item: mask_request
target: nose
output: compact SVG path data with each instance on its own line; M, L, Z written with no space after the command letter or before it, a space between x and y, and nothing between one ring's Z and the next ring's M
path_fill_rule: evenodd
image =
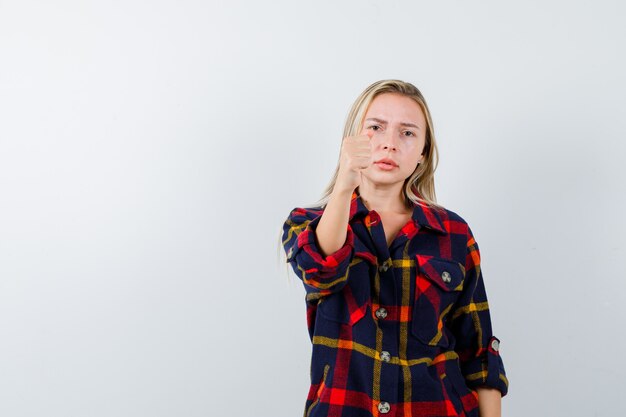
M391 129L387 129L382 138L382 143L383 149L388 150L393 150L393 151L397 150L397 139Z

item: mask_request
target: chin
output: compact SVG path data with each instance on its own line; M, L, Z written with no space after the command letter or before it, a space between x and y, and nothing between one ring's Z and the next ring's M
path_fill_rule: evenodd
M404 182L404 179L398 177L394 177L382 175L372 175L374 176L370 176L366 177L368 181L374 183L374 184L387 185L391 185Z

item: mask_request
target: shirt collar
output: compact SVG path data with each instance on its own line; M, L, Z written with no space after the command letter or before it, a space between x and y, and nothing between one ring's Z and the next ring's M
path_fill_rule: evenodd
M412 220L418 225L438 232L443 234L447 234L438 210L421 204L411 203L413 207ZM362 200L361 196L355 191L353 191L351 199L350 216L350 222L353 218L367 215L369 211Z

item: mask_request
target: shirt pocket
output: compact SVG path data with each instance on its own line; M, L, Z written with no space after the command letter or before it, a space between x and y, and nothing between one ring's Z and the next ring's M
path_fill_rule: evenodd
M449 342L445 327L446 319L463 288L465 273L465 269L462 264L453 260L417 254L416 262L415 296L413 306L411 331L413 335L423 343L432 346L448 347Z
M340 291L321 298L318 304L318 311L321 316L328 320L344 324L354 325L358 322L366 315L367 309L371 304L370 294L371 295L369 275L370 263L355 257L348 271L348 282Z

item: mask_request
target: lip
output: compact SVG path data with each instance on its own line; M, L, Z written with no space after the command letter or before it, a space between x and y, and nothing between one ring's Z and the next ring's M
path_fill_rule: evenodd
M397 163L391 159L387 158L383 158L376 161L374 162L377 164L388 164L394 167L398 167Z

